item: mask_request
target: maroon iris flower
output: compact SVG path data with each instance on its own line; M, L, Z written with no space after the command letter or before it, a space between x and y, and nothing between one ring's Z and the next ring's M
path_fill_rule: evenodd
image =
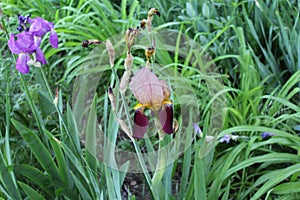
M35 55L35 60L32 62L38 62L42 64L46 64L46 60L44 54L41 49L40 46L42 38L47 32L51 32L50 33L49 41L52 47L58 48L58 40L57 33L55 32L53 23L47 21L39 17L31 20L30 15L25 17L18 14L18 19L19 23L18 30L21 31L25 31L15 35L11 33L8 45L12 53L18 54L19 56L17 59L16 66L17 70L24 74L29 72L29 68L28 63L31 59L30 55L34 53Z
M149 124L148 119L144 112L146 109L150 109L152 112L158 119L161 125L161 129L164 133L169 134L173 134L173 109L172 102L170 99L170 90L166 82L157 78L156 75L147 68L143 68L137 72L137 73L132 79L129 86L134 95L139 102L135 107L134 121L133 132L133 137L142 138L146 132L147 128Z

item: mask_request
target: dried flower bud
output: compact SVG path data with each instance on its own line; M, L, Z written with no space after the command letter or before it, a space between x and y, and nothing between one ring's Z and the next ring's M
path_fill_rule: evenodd
M173 133L176 133L177 132L179 128L179 124L177 120L175 118L173 121Z
M148 20L144 19L140 22L140 27L143 29L145 29L147 25L147 21Z
M108 90L108 96L111 103L112 109L114 112L116 109L116 103L115 96L114 95L111 87L109 87Z
M128 49L129 52L130 50L130 48L134 43L135 38L138 36L140 29L139 27L135 28L130 28L126 31L125 35L125 39Z
M131 70L131 69L133 62L133 57L130 52L128 54L127 52L127 57L126 57L124 65L126 71L127 69L127 71Z
M154 47L150 47L146 49L145 52L146 59L149 60L155 53L155 48Z
M131 73L131 71L125 71L121 79L120 85L120 89L119 87L121 93L124 94L127 88L129 81Z
M98 40L92 39L88 40L84 40L82 43L82 47L86 48L90 46L91 45L97 45L102 44L102 42Z
M107 50L109 55L110 65L112 68L114 65L115 53L114 48L112 44L109 39L107 39L106 44L106 48Z
M148 15L149 16L151 17L155 14L159 16L160 18L160 12L155 8L149 8Z

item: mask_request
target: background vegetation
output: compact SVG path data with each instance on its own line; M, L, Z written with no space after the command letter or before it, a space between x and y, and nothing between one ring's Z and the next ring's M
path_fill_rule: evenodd
M0 108L0 199L138 199L142 197L159 199L300 199L300 109L299 105L300 95L300 27L299 16L300 2L291 0L254 0L235 1L229 0L215 0L141 1L133 0L111 1L82 1L78 0L52 1L37 0L33 2L5 0L0 3L3 13L1 23L6 29L0 31ZM197 137L183 155L161 173L154 173L162 177L152 179L154 175L145 171L141 174L131 174L129 165L124 165L121 171L114 170L97 161L90 155L89 146L81 143L72 107L72 90L75 79L82 71L81 67L90 51L81 47L81 42L89 38L104 40L139 24L139 20L145 18L149 7L156 7L161 13L161 17L156 17L153 22L154 27L162 26L176 30L188 36L201 45L213 60L222 76L224 88L219 92L226 95L225 117L218 138L228 135L239 136L229 143L220 143L204 158L201 153L202 138ZM42 44L48 63L42 70L33 67L29 73L22 77L15 68L15 59L8 49L7 42L10 33L16 33L18 13L35 17L39 16L54 23L59 36L59 49L52 49L45 40ZM109 68L103 68L101 79L98 84L97 93L89 116L92 123L96 115L105 135L110 135L118 146L136 151L143 147L143 143L133 142L126 138L120 142L117 138L121 131L117 126L107 98L106 86L115 83L124 70L123 63L125 57L119 57L115 63L116 74ZM199 112L203 114L210 103L206 86L199 86L199 77L195 71L188 73L184 66L177 72L200 88L194 90L198 100ZM207 113L195 122L206 132L210 117ZM56 88L59 88L58 105L52 104ZM170 62L165 60L166 56L156 56L156 62L163 64ZM143 55L134 59L134 65L138 66L143 63ZM181 63L172 52L168 56L174 64ZM272 133L272 137L264 138L260 135L265 132ZM90 124L92 132L95 124ZM157 145L154 140L151 145Z

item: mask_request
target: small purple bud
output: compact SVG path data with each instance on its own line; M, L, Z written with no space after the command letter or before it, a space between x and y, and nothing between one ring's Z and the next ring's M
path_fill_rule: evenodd
M268 132L263 132L261 135L262 138L265 139L266 139L275 135L275 134Z
M202 134L202 131L200 127L199 127L197 123L193 123L194 128L196 135L200 136L201 138Z
M228 144L229 143L231 139L231 135L227 134L225 135L220 139L219 140L220 143L222 143L226 142Z

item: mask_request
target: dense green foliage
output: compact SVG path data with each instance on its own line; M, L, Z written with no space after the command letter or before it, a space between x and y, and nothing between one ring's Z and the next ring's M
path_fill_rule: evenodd
M135 0L93 1L70 0L60 1L15 1L3 0L0 4L3 14L0 22L3 28L0 33L0 116L0 199L97 199L137 199L143 196L159 199L300 199L300 62L298 58L300 54L300 25L299 16L300 2L291 0L261 0L249 1L217 0L139 1ZM118 52L113 69L108 66L109 60L102 67L88 69L91 50L96 52L96 48L82 49L81 42L87 39L97 39L104 41L109 38L115 39L122 38L128 27L136 27L141 19L146 18L149 7L156 7L162 15L153 19L153 27L171 29L190 38L202 47L200 53L205 52L211 59L221 75L223 86L219 92L211 95L200 71L189 65L187 61L179 56L179 50L175 48L169 51L157 51L155 61L171 70L177 75L186 79L193 88L200 117L196 121L190 120L186 128L180 126L184 120L176 99L174 101L175 115L179 122L179 132L184 134L184 130L191 130L194 122L198 124L205 135L210 134L211 106L223 94L226 98L225 107L219 111L223 116L214 145L206 150L204 137L193 136L193 142L186 147L184 154L162 170L154 170L150 173L144 167L143 158L137 157L142 170L142 174L133 174L131 163L125 163L117 169L105 164L114 156L114 150L106 143L103 148L107 153L103 160L95 160L96 145L96 135L99 130L114 145L119 148L138 153L163 147L167 141L175 138L167 136L162 141L157 141L153 138L146 140L130 140L118 124L115 117L121 113L112 113L106 86L115 86L119 82L124 71L125 52ZM30 73L21 76L15 68L15 56L10 53L7 43L10 33L16 33L17 17L18 13L35 17L39 16L54 23L59 37L59 49L52 49L45 39L42 44L48 64L40 68L31 67ZM85 116L88 121L84 130L77 122L78 115L82 110L76 109L74 93L78 92L74 86L84 74L99 74L99 79L91 89L93 97L89 99L90 110ZM134 68L145 64L144 52L135 50ZM228 134L238 138L228 143L219 143L219 139ZM135 106L130 104L120 108L128 118L133 116L127 111ZM163 160L167 150L159 150L159 161ZM265 138L260 137L263 132L273 133L273 137ZM56 89L58 89L58 105L53 104ZM122 95L115 95L121 99ZM80 138L83 134L85 139Z

